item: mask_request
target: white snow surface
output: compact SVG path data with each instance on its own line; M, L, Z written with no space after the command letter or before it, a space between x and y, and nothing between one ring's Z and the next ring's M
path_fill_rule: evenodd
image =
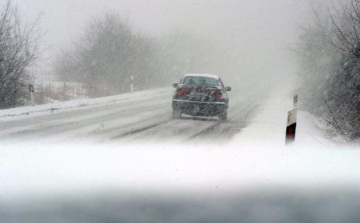
M90 99L80 99L41 105L20 107L8 109L0 110L0 121L5 121L31 117L38 116L42 116L50 113L56 111L63 111L68 109L72 109L81 107L108 104L116 103L124 101L133 101L140 100L148 98L150 99L155 96L166 94L167 95L171 88L160 88L158 89L139 91L132 93L127 93L119 95L112 96L100 98Z
M132 193L137 191L162 193L193 192L201 194L228 193L235 191L249 191L261 188L321 188L355 186L360 186L360 151L355 148L338 146L328 140L318 128L314 126L315 119L308 113L300 111L298 115L297 141L291 146L285 146L286 112L292 108L291 97L285 97L281 94L270 96L262 104L248 126L235 136L230 144L222 145L155 144L130 145L114 144L71 143L49 144L32 141L25 143L0 143L0 199L4 201L31 196L42 196L65 193L84 194L107 190L113 190L122 193ZM57 108L63 109L79 106L83 103L90 105L117 100L134 100L148 96L150 92L139 92L132 95L128 94L109 98L70 102L58 104ZM18 116L25 112L34 113L53 108L54 104L37 108L21 108L1 111L1 117ZM160 94L170 89L159 89L152 92Z
M276 149L298 150L301 149L326 149L346 147L350 149L350 146L340 146L330 140L319 126L318 120L311 114L298 108L296 138L295 143L285 146L285 132L287 123L287 112L293 109L293 103L291 98L286 94L279 93L274 95L273 95L263 102L257 111L258 113L254 118L250 120L250 125L241 131L241 133L234 137L232 145L236 146L241 145L245 145L251 148Z

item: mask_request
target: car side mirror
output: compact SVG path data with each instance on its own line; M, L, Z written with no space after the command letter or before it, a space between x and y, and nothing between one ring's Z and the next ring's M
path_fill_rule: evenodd
M178 83L174 83L172 86L174 87L172 88L177 88L178 87Z
M231 91L231 87L226 87L225 90L227 91Z

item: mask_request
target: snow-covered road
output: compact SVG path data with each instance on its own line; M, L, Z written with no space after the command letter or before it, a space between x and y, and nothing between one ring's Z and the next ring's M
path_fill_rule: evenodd
M171 115L171 104L172 88L151 90L101 99L78 101L59 106L53 105L41 106L37 108L23 108L18 111L14 109L0 114L0 140L7 142L39 141L48 143L67 142L75 140L82 140L94 142L109 142L134 143L163 142L170 141L174 143L194 141L215 142L224 142L246 126L247 120L253 113L258 104L253 97L249 98L239 97L239 92L231 92L230 97L234 95L230 102L229 116L227 122L220 122L215 118L197 118L185 117L180 120L172 120Z
M265 101L262 94L241 94L235 91L230 94L231 101L228 121L222 123L216 120L186 118L179 120L171 120L171 89L158 89L100 99L84 100L41 106L0 111L0 221L5 223L24 222L222 222L255 222L359 222L360 176L359 151L351 148L333 147L313 124L312 116L304 111L299 112L296 144L288 147L283 146L287 111L292 108L292 98L282 92L268 96ZM178 142L192 142L188 147ZM77 144L76 140L84 141Z

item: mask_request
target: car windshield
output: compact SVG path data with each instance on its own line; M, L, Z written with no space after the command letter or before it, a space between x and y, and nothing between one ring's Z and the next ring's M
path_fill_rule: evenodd
M183 80L183 82L182 83L186 85L197 85L202 86L200 85L215 86L219 86L218 82L219 81L213 78L206 77L192 76L186 76Z

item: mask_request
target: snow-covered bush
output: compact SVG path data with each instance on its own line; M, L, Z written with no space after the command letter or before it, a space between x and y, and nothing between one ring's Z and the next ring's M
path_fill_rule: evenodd
M325 13L315 12L313 22L308 28L304 28L300 40L298 47L300 66L300 75L302 82L301 88L306 107L313 112L324 119L329 125L333 127L333 135L340 134L347 140L351 140L360 138L360 40L360 1L356 0L352 0L350 4L344 4L333 12L329 11Z
M0 11L0 108L8 108L17 106L26 102L26 95L27 89L26 82L28 78L27 68L34 62L37 56L39 35L38 26L38 20L31 24L27 22L23 24L18 11L16 7L12 4L11 0L8 0L2 11Z

